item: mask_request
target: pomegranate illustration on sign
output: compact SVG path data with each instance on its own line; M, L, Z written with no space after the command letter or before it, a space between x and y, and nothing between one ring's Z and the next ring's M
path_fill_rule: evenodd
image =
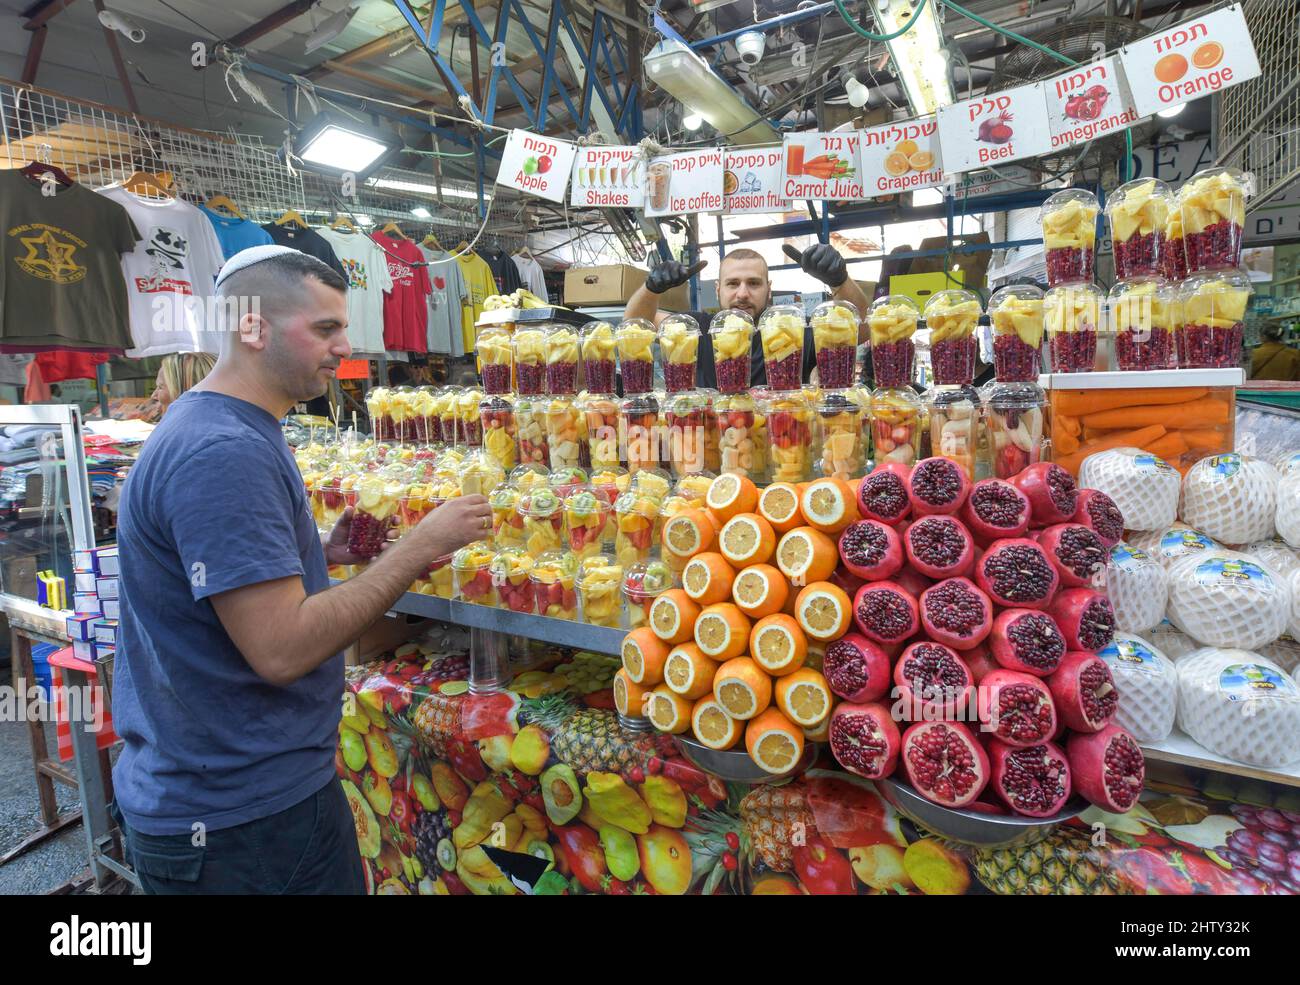
M1104 85L1095 85L1084 92L1071 96L1065 104L1064 114L1067 118L1083 121L1097 120L1101 115L1105 103L1109 97L1109 93Z

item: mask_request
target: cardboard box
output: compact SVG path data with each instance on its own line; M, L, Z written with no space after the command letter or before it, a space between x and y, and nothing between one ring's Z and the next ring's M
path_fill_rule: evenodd
M647 271L627 264L587 267L571 267L565 271L564 303L571 306L625 304L636 290L643 285L647 277ZM689 285L682 285L660 296L659 309L671 311L689 311Z
M949 270L969 289L977 290L986 286L986 277L991 257L990 250L971 253L951 253L948 257ZM943 272L944 266L944 255L914 258L909 269L910 274ZM989 233L981 232L953 237L951 241L952 246L971 246L990 243ZM919 247L921 251L945 249L949 244L949 238L941 236L924 239ZM946 286L954 288L960 286L949 281Z
M117 633L118 623L114 621L101 621L95 625L93 632L93 638L96 643L106 645L115 646L117 642Z
M120 601L115 600L105 600L101 603L102 607L101 613L105 619L114 620L120 619Z
M73 650L74 656L78 659L93 663L95 651L95 644L91 641L77 640L73 642Z
M119 583L117 577L101 577L96 579L95 591L101 600L112 599L117 599L119 596Z
M100 601L97 596L90 594L75 593L74 598L74 611L79 614L99 616L103 614Z
M92 640L95 636L96 629L99 624L99 617L92 615L79 615L66 618L66 628L69 639L76 641Z

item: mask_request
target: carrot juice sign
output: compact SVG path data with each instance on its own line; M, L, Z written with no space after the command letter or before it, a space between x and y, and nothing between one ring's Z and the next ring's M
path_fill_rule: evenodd
M719 147L701 150L672 153L652 159L647 169L645 214L649 216L682 215L693 213L722 211L723 205L723 152Z
M1201 17L1147 36L1122 48L1118 56L1140 114L1146 116L1259 76L1261 71L1243 11L1238 3Z
M498 173L498 183L556 202L563 200L577 148L574 143L537 135L524 130L516 129L511 131L506 143Z
M945 178L940 156L936 116L929 116L870 128L861 132L861 168L866 195L881 196L941 185Z
M1127 85L1123 80L1117 59L1111 57L1081 64L1068 72L1047 80L1044 87L1054 148L1066 147L1088 141L1113 131L1119 131L1136 123L1140 116Z
M1052 150L1052 141L1042 82L994 93L980 98L938 108L937 112L942 164L946 173L955 174L1010 161L1042 155Z
M804 132L787 134L784 141L784 178L781 192L784 198L835 201L864 200L867 196L859 170L860 133L854 132Z

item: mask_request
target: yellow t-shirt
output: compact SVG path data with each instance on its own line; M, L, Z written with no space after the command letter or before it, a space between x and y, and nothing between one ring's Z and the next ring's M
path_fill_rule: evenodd
M483 309L484 300L497 292L496 282L488 263L474 253L464 253L457 258L466 288L466 294L462 304L462 331L464 351L468 354L474 352L476 340L475 324Z

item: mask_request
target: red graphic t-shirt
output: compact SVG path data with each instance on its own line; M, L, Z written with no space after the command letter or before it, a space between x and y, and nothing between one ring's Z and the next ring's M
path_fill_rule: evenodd
M394 289L384 298L384 342L386 350L395 351L427 352L427 297L431 290L428 270L419 247L410 239L396 238L375 230L370 236L384 252Z

